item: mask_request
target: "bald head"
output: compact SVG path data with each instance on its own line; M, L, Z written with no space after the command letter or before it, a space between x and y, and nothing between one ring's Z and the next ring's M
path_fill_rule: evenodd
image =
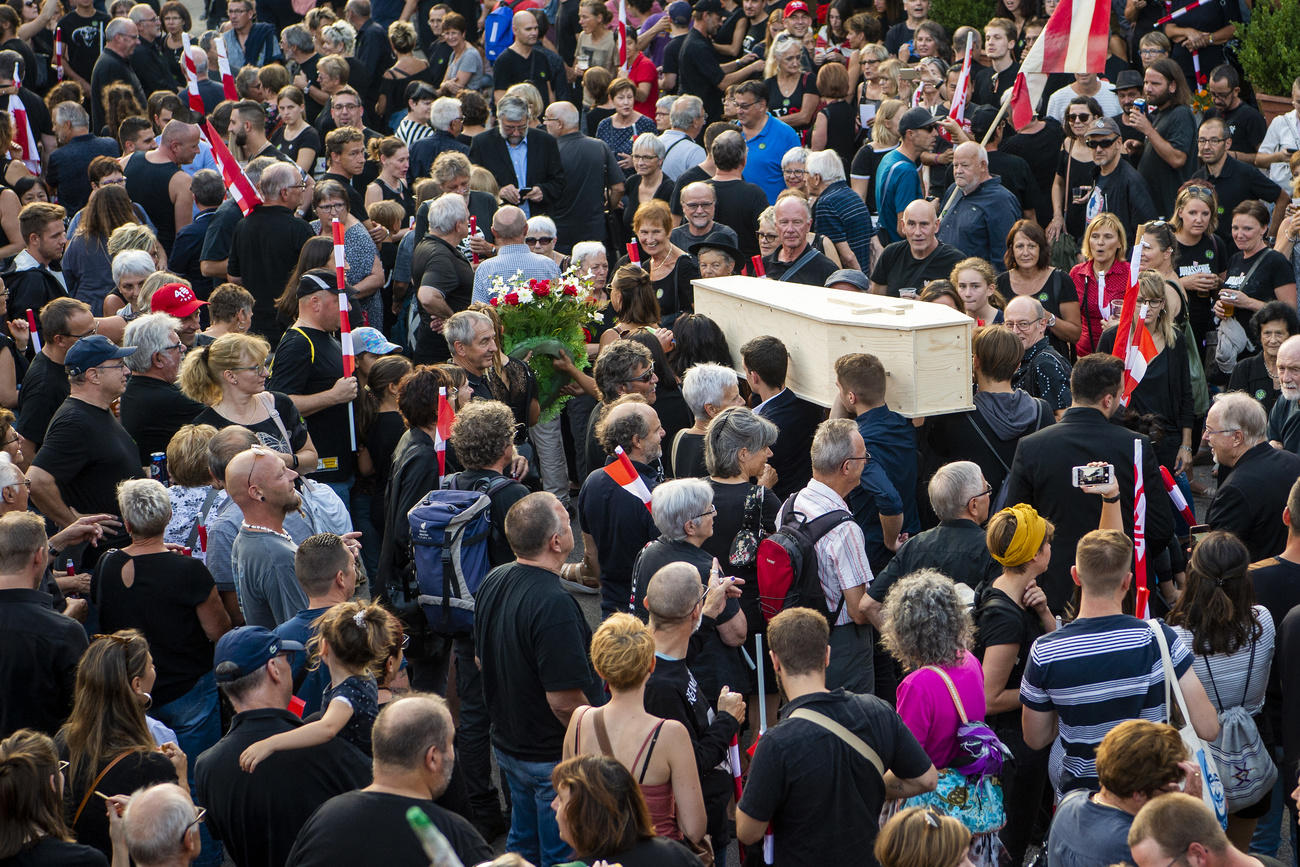
M1048 327L1048 320L1046 310L1038 299L1031 295L1015 296L1008 303L1004 312L1004 322L1016 335L1026 350L1043 339Z
M173 863L188 863L199 849L197 811L188 793L177 784L167 783L136 791L132 796L123 816L127 847L134 863L143 867Z
M910 218L917 220L926 220L932 222L937 221L938 216L935 204L922 198L919 198L914 200L906 206L903 212L904 221Z
M563 133L571 131L577 128L579 123L579 115L577 110L571 103L560 101L551 104L548 109L549 114L557 121L559 127L558 132Z
M644 604L650 614L651 629L668 628L690 620L694 610L700 599L701 586L700 575L696 568L685 562L675 562L664 566L654 573L647 586Z
M495 212L492 222L492 229L500 245L522 243L527 233L527 225L528 219L522 209L512 205L504 205Z
M413 694L398 699L386 705L376 718L372 730L372 753L376 769L405 771L425 766L430 749L436 749L444 754L450 751L454 733L452 718L444 698L431 694Z
M938 246L937 235L939 222L935 204L923 199L916 199L907 205L902 214L902 232L909 245L913 257L919 259L929 255Z
M987 153L982 146L974 142L963 142L954 149L952 167L954 183L965 192L971 192L982 182L989 179L988 160Z
M199 126L174 119L167 123L162 132L160 139L164 144L171 144L192 141L197 144L200 136Z

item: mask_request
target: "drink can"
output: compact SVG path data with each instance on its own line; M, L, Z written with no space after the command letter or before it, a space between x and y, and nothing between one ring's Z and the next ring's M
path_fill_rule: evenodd
M149 477L165 485L168 485L168 480L166 462L166 456L164 452L152 452L150 458Z
M1147 101L1143 98L1138 98L1134 100L1133 107L1137 110L1145 114L1147 110Z
M182 550L183 556L188 557L192 557L193 553L191 548L189 546L185 546Z

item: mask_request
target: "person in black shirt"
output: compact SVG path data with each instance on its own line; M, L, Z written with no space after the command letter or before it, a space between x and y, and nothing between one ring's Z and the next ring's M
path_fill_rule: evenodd
M552 81L547 57L540 49L538 20L530 10L520 10L513 15L512 26L514 40L507 50L501 54L493 64L493 84L495 99L499 102L512 85L523 82L532 83L542 97L543 106L548 105L555 99L557 82Z
M26 372L20 389L17 416L13 426L20 437L20 453L29 463L43 442L50 420L69 394L70 388L64 364L67 353L80 338L95 333L96 321L88 304L69 298L59 298L45 305L40 311L40 331L44 339L41 352L37 353Z
M161 20L158 12L145 3L138 3L130 10L130 18L137 26L139 39L131 55L130 62L146 92L150 94L160 90L174 92L182 85L175 63L165 54L160 40Z
M304 824L285 863L294 867L324 867L344 863L384 863L393 865L423 863L427 858L419 837L411 832L406 811L418 808L445 837L453 852L463 863L476 864L493 858L493 849L465 819L439 806L451 779L457 751L453 750L454 725L445 700L438 695L416 694L399 698L386 705L375 719L372 732L373 783L360 790L337 795L322 805Z
M120 18L105 23L102 33L102 50L94 64L90 78L89 94L102 94L110 84L123 83L131 86L140 105L146 105L147 98L139 78L129 64L128 59L135 46L138 35L136 25L128 18ZM92 132L101 133L106 123L106 113L101 98L91 99ZM110 130L114 135L117 130Z
M455 193L444 193L427 207L429 231L417 244L411 260L412 283L417 286L417 301L419 305L420 327L416 335L414 358L417 364L429 364L449 360L451 352L442 333L443 321L468 307L472 300L474 271L457 248L469 234L469 214L464 197Z
M1227 121L1215 116L1202 122L1197 133L1197 146L1200 165L1192 175L1192 179L1204 179L1210 182L1217 198L1220 214L1232 214L1237 205L1246 200L1258 200L1275 205L1268 235L1276 235L1291 196L1251 162L1235 158L1231 152L1242 150L1229 131ZM1232 219L1219 219L1216 231L1226 244L1232 242Z
M677 93L698 95L704 102L706 115L711 121L722 120L722 95L727 87L751 77L762 65L755 55L748 53L724 65L719 63L712 41L721 24L722 4L717 0L700 0L694 4L692 15L692 28L682 42L678 57Z
M29 476L32 499L43 514L62 528L74 523L80 513L117 514L116 488L119 482L144 475L136 444L110 410L112 402L123 394L130 374L123 360L135 352L135 346L118 347L102 335L90 335L77 341L67 355L65 365L69 375L70 395L52 418L44 440L33 461ZM105 543L88 551L88 559L95 560L99 552L131 543L120 526L105 534Z
M239 757L248 746L267 737L295 729L304 723L286 709L293 694L292 669L288 654L305 652L302 644L281 639L264 628L246 626L230 630L217 643L213 660L217 682L236 712L226 736L195 759L194 786L196 800L208 809L207 825L213 836L222 841L232 861L245 867L282 867L302 826L320 805L337 795L365 786L371 781L370 766L362 752L340 737L316 746L276 753L249 773L240 768Z
M904 239L888 245L880 255L871 273L872 292L898 297L901 289L912 288L918 291L930 280L947 279L952 269L965 256L960 250L937 239L938 220L934 204L919 199L908 205L903 212Z
M228 197L216 210L205 233L200 254L200 271L217 282L226 280L234 234L238 225L243 221L243 215L238 203ZM278 162L270 158L261 158L250 161L244 168L244 173L254 188L259 187L262 170ZM279 261L279 267L286 267L279 289L283 290L283 283L292 269L292 265Z
M89 92L92 70L104 44L104 28L110 19L106 13L97 9L92 0L75 0L67 14L58 21L57 33L63 47L63 68L67 76L81 84L85 90Z
M351 444L354 440L348 406L358 393L357 377L343 375L342 349L335 334L339 324L338 295L332 270L314 269L304 274L297 288L298 318L281 340L277 348L267 388L289 395L305 419L319 457L317 468L303 467L304 472L316 480L329 484L347 504L355 467L355 457Z
M1229 156L1253 164L1253 158L1257 153L1267 131L1266 121L1258 109L1242 100L1240 94L1240 80L1236 70L1231 64L1221 64L1211 71L1206 88L1214 104L1213 110L1206 116L1223 119L1234 145Z
M561 840L555 816L549 805L556 795L549 775L561 758L565 731L572 712L583 704L599 704L600 695L587 654L592 633L576 600L560 586L559 572L574 547L569 513L552 493L540 492L528 495L513 506L507 516L506 532L518 561L494 569L480 587L476 599L474 634L480 653L482 679L492 724L492 738L501 774L509 786L513 807L507 848L534 863L558 863L568 856L569 846Z
M127 326L124 342L136 346L136 352L125 360L132 375L122 396L120 411L123 426L136 442L141 466L149 466L152 452L165 452L173 434L205 409L204 405L185 396L175 385L179 372L183 346L177 332L179 321L166 313L155 313L133 319Z
M778 202L775 208L775 219L778 232L781 238L781 246L763 260L766 276L771 279L823 287L827 278L837 270L837 265L808 242L808 234L811 228L811 212L806 201L798 197L788 197Z

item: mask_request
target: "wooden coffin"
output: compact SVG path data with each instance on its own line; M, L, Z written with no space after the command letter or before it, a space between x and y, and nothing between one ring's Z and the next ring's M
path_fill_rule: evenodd
M943 305L750 277L734 276L694 280L694 310L716 321L726 336L736 370L743 371L739 349L749 339L767 334L780 338L791 356L786 385L801 397L828 408L836 398L834 363L842 355L861 351L878 357L887 371L887 401L891 409L911 418L972 409L972 318Z

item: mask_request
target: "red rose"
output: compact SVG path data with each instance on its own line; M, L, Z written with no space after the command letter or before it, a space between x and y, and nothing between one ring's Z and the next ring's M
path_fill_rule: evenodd
M499 298L493 296L490 300L490 304L495 307L499 305Z
M572 285L567 285L563 287L562 293L567 296L573 297L577 296L578 292L576 287Z
M518 305L520 300L517 292L510 292L505 295L504 298L505 303L509 305Z
M529 280L528 287L530 290L534 290L537 286L539 281L534 278Z
M540 284L534 288L534 294L536 298L543 298L547 297L551 294L549 289L545 284Z
M536 281L540 288L549 290L551 283L551 279L545 279L547 280Z

